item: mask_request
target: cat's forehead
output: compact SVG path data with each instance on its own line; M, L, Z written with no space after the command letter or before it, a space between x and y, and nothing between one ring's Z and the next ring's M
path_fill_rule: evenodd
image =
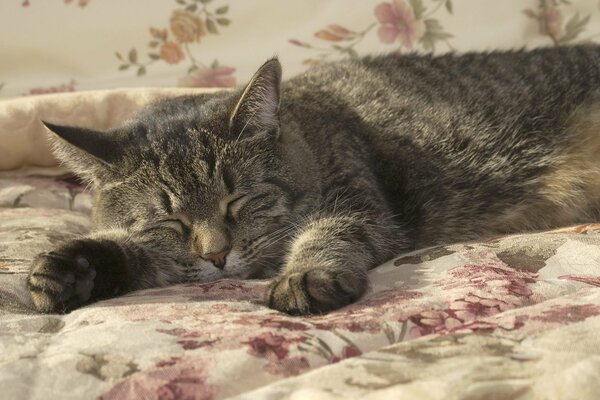
M138 153L141 158L140 162L143 167L136 173L151 186L155 181L175 187L180 195L194 195L204 197L214 197L213 193L232 192L241 181L251 181L251 172L260 172L250 167L255 159L250 153L234 143L223 139L216 133L212 132L206 128L188 128L150 143L147 149L142 153Z
M225 183L220 172L208 172L205 164L198 164L192 165L178 165L170 164L157 168L147 165L139 171L132 180L122 185L123 191L127 191L132 197L132 201L144 204L146 208L162 213L184 212L200 216L210 212L214 212L220 201L229 194L229 189Z
M230 193L237 186L254 181L254 177L261 175L262 165L261 161L267 154L264 141L249 141L235 136L235 132L230 132L230 106L223 95L215 94L215 96L187 97L167 100L154 105L147 112L140 114L133 123L133 128L145 139L136 141L136 145L144 142L144 149L137 147L131 153L131 157L138 157L137 164L144 164L144 170L137 173L153 177L147 181L151 184L155 180L175 182L180 186L179 192L184 193L211 196L215 193L221 193L224 187Z
M230 92L218 92L210 94L204 94L184 96L161 100L153 103L136 115L135 119L142 121L149 121L154 124L161 125L168 125L174 123L180 122L188 125L192 125L200 123L206 126L213 127L221 122L226 122L230 113L234 100Z

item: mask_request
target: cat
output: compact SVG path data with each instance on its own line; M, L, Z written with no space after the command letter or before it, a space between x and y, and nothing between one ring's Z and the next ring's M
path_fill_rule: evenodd
M141 111L121 127L104 132L47 123L56 156L82 178L92 183L94 191L93 232L37 256L27 280L36 309L41 312L66 312L87 303L134 290L191 281L227 278L272 278L264 297L268 307L295 315L323 313L348 305L363 296L368 286L367 271L390 258L414 249L506 233L598 220L600 205L600 47L593 45L444 55L392 54L326 63L282 83L280 62L274 57L261 66L244 89L163 99Z

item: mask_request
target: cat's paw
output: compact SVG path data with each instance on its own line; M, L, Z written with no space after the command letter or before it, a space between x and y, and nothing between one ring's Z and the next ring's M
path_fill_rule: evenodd
M68 242L55 250L39 254L34 260L27 280L27 284L36 310L46 313L57 312L66 312L89 302L93 295L98 266L102 264L97 261L104 259L103 254L111 254L105 243L87 239L81 239Z
M342 271L322 268L313 268L308 269L285 272L272 281L266 293L266 299L268 307L294 315L303 315L328 312L345 306L359 299L364 293L368 285L366 273L359 271L346 270Z

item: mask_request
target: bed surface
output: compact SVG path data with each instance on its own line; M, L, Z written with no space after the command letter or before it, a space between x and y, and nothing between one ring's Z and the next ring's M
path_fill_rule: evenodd
M267 282L226 280L146 290L90 305L66 315L35 315L26 311L31 304L23 283L33 254L89 229L90 194L69 175L0 178L0 382L3 397L17 399L80 398L215 399L237 396L247 399L384 398L523 398L600 399L600 224L577 226L554 231L496 238L488 241L437 247L400 256L371 271L371 290L358 303L323 316L291 317L265 307L261 298Z

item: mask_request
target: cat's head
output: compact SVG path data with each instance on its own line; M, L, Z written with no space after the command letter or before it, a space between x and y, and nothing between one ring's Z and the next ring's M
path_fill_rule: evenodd
M247 277L270 275L282 260L284 238L293 225L297 203L302 196L286 168L285 156L281 146L279 115L281 67L277 59L271 59L262 66L243 90L229 91L163 100L142 111L123 126L106 132L46 124L54 134L55 153L61 161L83 178L91 181L96 194L94 216L99 228L124 227L157 250L168 253L180 262L190 266L190 278L209 279L224 277Z

